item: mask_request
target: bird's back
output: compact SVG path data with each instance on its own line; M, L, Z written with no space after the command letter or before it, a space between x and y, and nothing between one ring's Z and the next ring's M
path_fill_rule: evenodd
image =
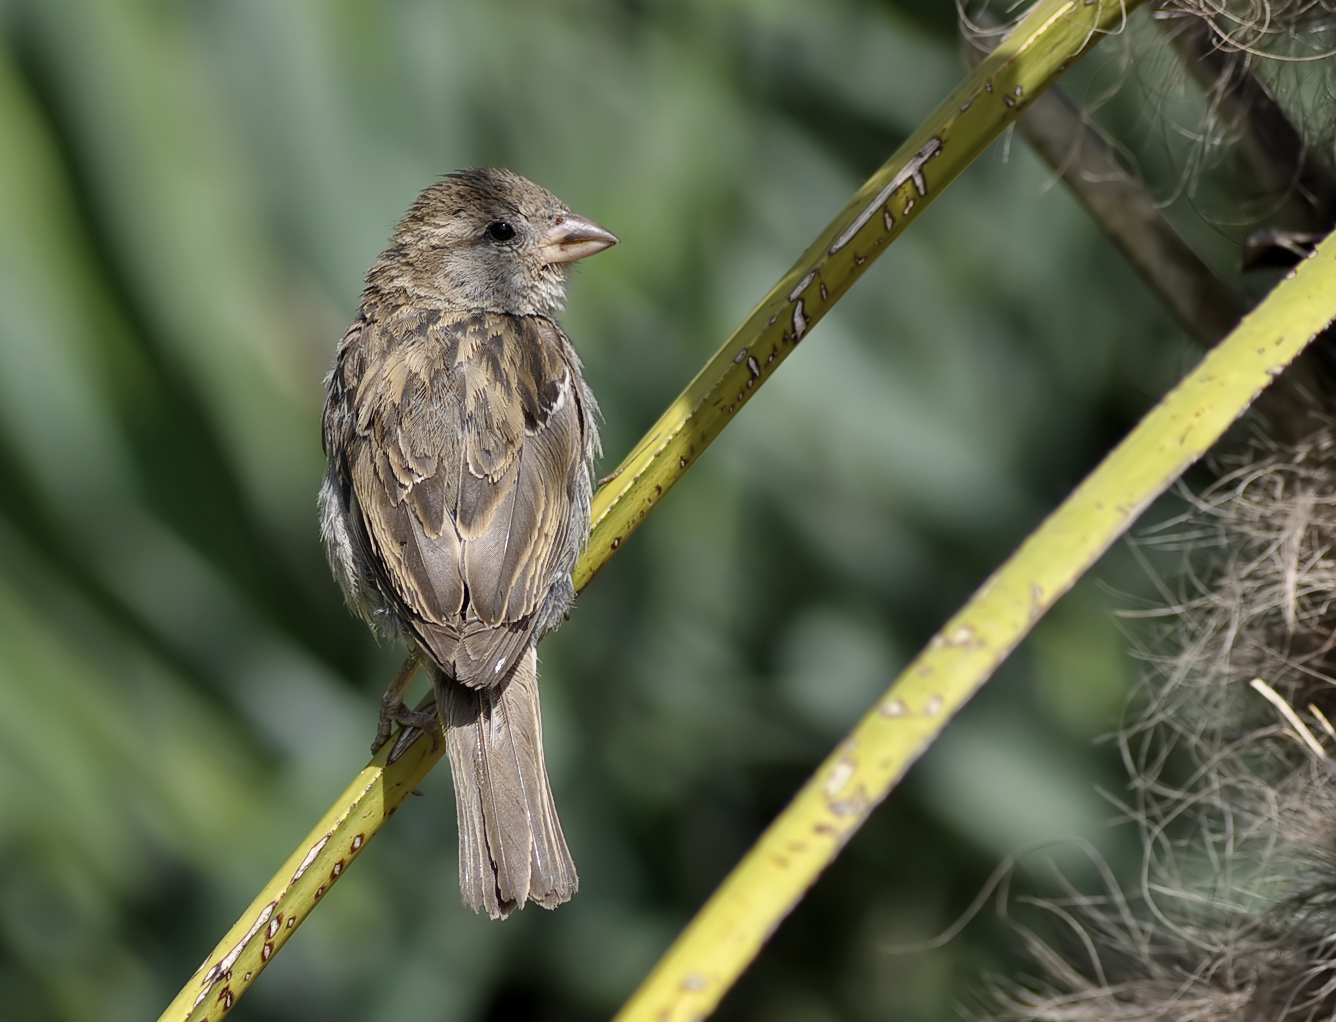
M592 461L597 445L592 403L573 349L559 327L547 317L425 309L368 300L342 344L326 391L325 446L332 455L322 503L331 559L352 604L383 625L417 640L450 676L471 687L493 685L507 677L525 648L561 619L573 597L569 577L586 537L592 488ZM341 565L375 564L371 578L361 578ZM360 543L370 559L339 548Z

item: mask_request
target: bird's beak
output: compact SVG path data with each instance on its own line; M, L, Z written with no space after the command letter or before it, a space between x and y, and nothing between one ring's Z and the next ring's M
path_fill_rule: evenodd
M538 255L544 264L555 264L572 262L598 253L618 243L618 237L592 221L572 214L567 214L564 219L544 233L540 240Z

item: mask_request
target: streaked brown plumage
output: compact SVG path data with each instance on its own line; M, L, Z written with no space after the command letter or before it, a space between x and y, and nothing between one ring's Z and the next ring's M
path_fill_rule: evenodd
M322 530L335 574L351 603L375 628L416 645L431 668L454 779L460 840L460 883L465 903L498 918L529 900L550 908L570 898L579 883L554 808L543 759L535 644L565 616L574 595L570 574L587 537L597 439L594 401L581 376L579 359L554 318L564 302L570 263L617 242L607 231L575 215L549 192L505 170L480 169L449 176L425 190L393 233L390 244L370 271L358 316L341 343L327 386L323 437L330 464L321 494ZM377 744L387 739L392 724L434 728L436 722L404 707L401 679L386 692Z

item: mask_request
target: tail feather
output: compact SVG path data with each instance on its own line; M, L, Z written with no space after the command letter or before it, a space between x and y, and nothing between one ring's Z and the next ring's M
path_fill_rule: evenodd
M500 919L530 900L550 909L568 900L578 888L578 878L560 826L545 768L537 684L537 651L529 649L506 684L492 689L471 689L438 675L437 683L455 789L459 836L460 888L465 904Z

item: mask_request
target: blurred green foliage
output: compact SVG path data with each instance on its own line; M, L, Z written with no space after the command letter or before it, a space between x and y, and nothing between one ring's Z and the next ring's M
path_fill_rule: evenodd
M8 1019L151 1019L365 759L379 693L399 659L346 613L324 565L315 524L321 378L386 234L420 188L455 167L499 163L533 178L622 236L623 246L579 269L566 319L605 415L606 466L613 465L861 182L961 76L953 6L943 0L659 2L655 0L0 0L0 1002ZM581 600L571 622L542 646L550 773L584 884L571 906L491 924L459 905L449 779L439 770L237 1008L237 1019L593 1019L607 1016L820 757L940 622L1178 374L1192 356L1168 319L1045 168L1009 138L958 181L827 319ZM948 1019L982 973L1011 966L1014 938L987 917L939 952L894 957L885 948L933 937L965 907L1002 855L1045 837L1085 836L1119 863L1127 852L1094 785L1118 786L1116 757L1089 741L1112 725L1134 675L1102 589L1087 583L1053 615L866 827L720 1010L726 1019ZM1135 575L1115 556L1104 575L1129 587Z

